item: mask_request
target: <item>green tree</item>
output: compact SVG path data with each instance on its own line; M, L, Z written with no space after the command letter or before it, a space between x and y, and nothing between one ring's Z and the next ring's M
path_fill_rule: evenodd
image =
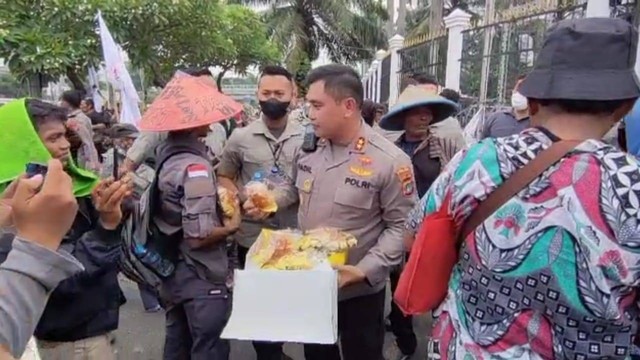
M326 48L332 61L341 62L349 62L372 58L377 50L386 46L387 37L383 29L383 23L388 17L387 11L379 1L372 0L234 0L235 3L272 4L271 8L265 12L264 16L269 28L269 33L287 54L285 60L290 70L294 72L307 61L317 59L321 48Z
M87 0L16 0L5 2L0 8L0 47L0 57L5 58L11 71L19 80L32 79L43 79L43 74L50 77L67 76L76 88L83 88L82 74L89 63L98 57L98 39L95 34L94 17L96 13L98 2Z
M218 66L243 72L248 66L279 59L278 49L267 41L265 25L257 15L248 9L221 5L218 1L186 0L12 0L0 7L0 57L5 58L11 71L19 80L39 78L41 87L51 78L66 76L75 88L82 89L88 65L101 63L102 54L95 16L100 9L113 36L127 53L132 67L143 70L149 83L163 87L177 68Z
M133 66L144 70L151 84L163 87L177 68L215 66L217 56L234 50L226 40L226 35L219 26L224 21L223 8L215 1L189 0L176 1L172 0L110 0L114 5L114 10L104 14L110 30L127 53Z
M222 89L222 78L228 71L232 70L243 75L250 66L278 63L281 61L281 52L277 45L268 39L266 27L258 14L246 7L238 5L228 5L223 8L223 15L218 27L221 33L226 35L224 45L227 50L214 56L215 64L222 69L217 75L217 86Z

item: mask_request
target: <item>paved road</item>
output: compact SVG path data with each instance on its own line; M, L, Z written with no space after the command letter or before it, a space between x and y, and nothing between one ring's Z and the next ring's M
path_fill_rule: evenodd
M116 336L119 360L161 360L164 331L164 313L149 314L145 313L139 295L137 287L129 281L122 281L121 285L128 301L121 309L120 326ZM238 341L233 341L231 360L255 360L255 355L250 343ZM413 359L418 360L425 359L425 342L428 326L428 319L422 317L414 321L420 342L419 348ZM392 336L387 334L385 350L385 357L389 360L398 359L399 353L393 342ZM284 351L296 360L304 360L301 346L297 344L287 344Z

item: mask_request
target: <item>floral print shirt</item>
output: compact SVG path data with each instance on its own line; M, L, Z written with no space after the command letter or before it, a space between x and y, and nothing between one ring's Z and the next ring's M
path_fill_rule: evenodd
M601 141L588 140L507 202L465 239L450 281L448 295L435 314L437 318L432 334L430 359L628 359L632 350L638 328L639 309L637 300L640 275L640 169L638 160ZM485 140L470 147L455 157L423 198L407 223L410 232L419 227L424 216L438 209L447 193L452 193L450 211L459 227L478 204L506 179L553 142L545 133L537 129L529 129L516 136Z

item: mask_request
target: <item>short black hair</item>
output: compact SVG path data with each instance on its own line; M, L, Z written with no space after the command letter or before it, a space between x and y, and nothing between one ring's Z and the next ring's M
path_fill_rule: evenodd
M363 104L361 108L361 114L364 120L368 125L373 126L376 113L376 105L377 105L374 101L370 100L364 100Z
M65 122L67 119L67 112L64 108L36 99L29 98L25 100L25 106L30 119L36 130L43 124L52 121L56 121Z
M92 106L90 107L95 108L95 105L93 99L89 97L84 98L83 100L86 104Z
M446 88L441 91L440 96L441 96L453 102L458 103L459 103L460 99L460 94L456 91L452 89Z
M319 81L324 81L324 85L325 91L333 96L337 100L341 100L350 97L355 99L358 107L362 107L364 99L364 91L361 79L357 72L349 66L337 64L330 64L313 69L309 74L307 78L307 87Z
M418 84L421 85L433 85L438 86L440 85L438 81L432 76L425 74L415 74L410 78L413 80Z
M260 79L265 76L283 76L289 80L290 81L294 80L293 79L293 75L285 68L281 66L275 65L269 65L262 68Z
M74 108L79 108L84 94L79 90L68 90L63 93L61 99L69 104Z
M636 98L630 99L601 101L583 100L553 99L529 99L532 101L536 102L544 107L551 107L570 114L588 114L609 115L613 113L628 102L634 102Z
M199 77L202 76L212 76L212 74L209 68L198 68L192 67L190 68L186 68L182 70L181 71L191 76Z

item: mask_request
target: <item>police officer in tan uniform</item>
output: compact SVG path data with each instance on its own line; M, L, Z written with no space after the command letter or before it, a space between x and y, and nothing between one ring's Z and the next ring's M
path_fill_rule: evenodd
M403 253L402 233L405 220L416 200L414 179L410 160L407 155L361 120L360 109L363 102L363 90L361 80L356 72L346 65L328 65L314 69L309 75L307 99L310 105L309 118L319 140L315 150L306 140L297 157L295 167L295 188L290 189L299 194L300 200L298 221L302 231L322 227L334 227L352 234L359 240L357 246L350 250L347 265L337 267L339 278L338 328L344 360L383 360L385 286L390 268L400 263ZM340 352L337 345L305 345L306 360L340 360Z
M235 192L242 192L243 187L252 180L271 181L277 188L293 186L292 177L294 157L302 142L303 130L302 126L289 120L288 109L294 94L292 75L284 68L277 66L268 66L263 69L258 86L258 96L262 113L262 117L243 128L237 129L232 133L222 154L217 171L220 180L220 184ZM245 217L238 232L233 236L239 245L238 254L240 264L243 268L248 250L255 241L262 228L280 229L297 227L296 219L298 198L297 194L278 198L278 210L274 215L260 214L255 218ZM281 343L253 342L258 360L278 360L285 359ZM253 211L252 205L247 201L244 208L250 215Z

